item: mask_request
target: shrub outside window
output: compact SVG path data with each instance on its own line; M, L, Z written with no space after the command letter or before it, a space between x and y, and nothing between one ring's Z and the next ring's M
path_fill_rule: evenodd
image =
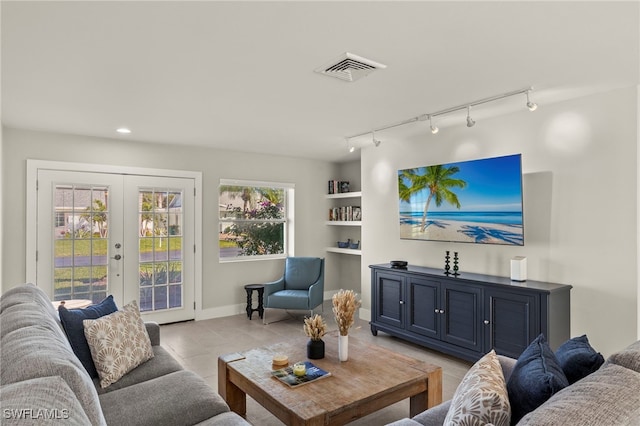
M291 225L289 204L293 197L293 185L275 183L221 180L219 190L219 237L220 261L230 261L275 258L285 258L289 250L288 238L293 233L287 228Z

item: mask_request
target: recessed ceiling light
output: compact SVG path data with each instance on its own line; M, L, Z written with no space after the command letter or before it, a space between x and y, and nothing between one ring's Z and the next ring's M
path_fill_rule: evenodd
M121 134L130 134L131 132L131 130L127 128L123 127L119 128L116 131Z

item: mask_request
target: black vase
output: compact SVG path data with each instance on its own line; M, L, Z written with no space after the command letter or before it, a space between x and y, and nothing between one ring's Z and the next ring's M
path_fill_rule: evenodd
M324 358L325 354L325 345L323 340L309 340L307 344L307 359L320 359Z

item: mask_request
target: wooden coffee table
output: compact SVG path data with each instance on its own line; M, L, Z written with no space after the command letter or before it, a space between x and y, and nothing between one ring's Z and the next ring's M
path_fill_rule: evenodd
M440 367L368 343L353 337L349 336L349 359L345 363L337 360L337 332L325 335L325 358L311 361L332 375L292 389L271 376L272 359L275 354L286 354L291 364L306 359L306 336L243 352L220 356L218 360L218 390L233 411L244 417L246 413L246 395L250 396L287 425L341 425L362 417L406 398L410 398L410 417L442 402L442 371Z

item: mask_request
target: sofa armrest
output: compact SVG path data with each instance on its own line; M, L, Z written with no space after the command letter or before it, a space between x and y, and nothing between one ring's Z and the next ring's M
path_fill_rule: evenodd
M149 336L151 343L152 346L156 346L160 345L160 328L158 323L154 322L145 322L145 326Z
M502 368L505 381L506 382L508 382L517 361L517 360L512 358L500 355L498 355L498 359Z
M264 286L263 301L266 307L268 296L278 291L284 290L284 277L272 282L263 283Z

